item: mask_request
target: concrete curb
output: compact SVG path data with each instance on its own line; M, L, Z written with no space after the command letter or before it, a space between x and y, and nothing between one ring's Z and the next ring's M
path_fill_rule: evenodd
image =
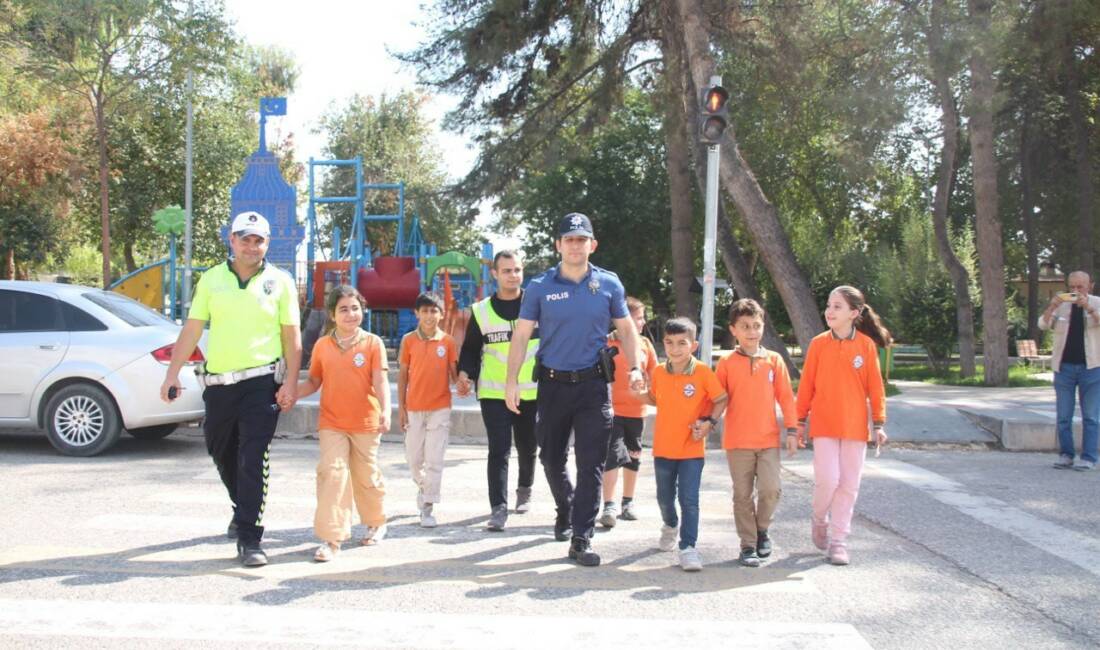
M980 427L996 436L1004 449L1014 451L1058 451L1057 430L1056 423L1049 419L1035 418L1020 419L1012 418L1005 418L966 409L959 408L958 411ZM1082 435L1081 422L1079 418L1075 418L1073 425L1075 446L1080 448Z

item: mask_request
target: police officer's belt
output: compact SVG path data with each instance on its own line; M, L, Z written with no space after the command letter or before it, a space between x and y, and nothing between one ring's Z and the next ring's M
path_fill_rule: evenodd
M201 367L196 368L195 373L200 384L204 386L231 385L252 378L275 374L277 383L281 383L281 375L285 375L285 362L282 358L272 363L242 370L218 374L209 374Z
M561 383L574 384L596 378L603 378L598 365L586 369L571 371L556 370L552 368L542 367L540 370L540 380L547 380Z

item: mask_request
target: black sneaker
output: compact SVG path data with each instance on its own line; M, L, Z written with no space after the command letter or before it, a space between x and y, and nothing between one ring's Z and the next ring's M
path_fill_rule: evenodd
M227 528L226 537L230 539L238 539L238 527L235 520L231 520Z
M761 558L766 558L770 556L772 552L772 544L767 530L758 531L758 537L756 545L756 554Z
M599 555L595 552L591 550L591 546L589 540L579 537L573 537L568 553L568 557L579 565L592 567L599 566L601 560Z
M759 567L761 563L755 548L751 547L745 547L741 549L741 553L739 557L739 563L744 566L749 567Z
M554 527L554 536L556 541L569 541L572 536L572 531L568 512L564 516L560 514L557 515Z
M238 558L243 566L248 567L259 567L264 566L268 563L268 559L259 542L249 542L237 541Z

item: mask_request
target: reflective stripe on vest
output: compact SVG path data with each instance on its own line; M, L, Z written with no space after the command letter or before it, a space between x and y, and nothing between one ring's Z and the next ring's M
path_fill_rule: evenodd
M473 304L471 311L483 335L483 348L477 393L479 399L503 399L505 395L505 386L507 375L507 359L514 322L500 317L492 307L490 297ZM538 339L531 339L528 343L525 357L519 373L520 400L534 400L537 395L537 386L532 377L538 345Z

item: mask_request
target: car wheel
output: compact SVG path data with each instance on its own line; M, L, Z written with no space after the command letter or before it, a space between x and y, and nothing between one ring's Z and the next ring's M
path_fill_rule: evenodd
M92 456L107 450L117 442L121 434L121 419L111 397L100 387L88 384L74 384L63 388L51 397L46 406L46 427L48 440L62 454L74 456Z
M179 427L179 423L170 423L166 424L135 428L126 430L130 435L139 440L158 440L166 437L172 433Z

